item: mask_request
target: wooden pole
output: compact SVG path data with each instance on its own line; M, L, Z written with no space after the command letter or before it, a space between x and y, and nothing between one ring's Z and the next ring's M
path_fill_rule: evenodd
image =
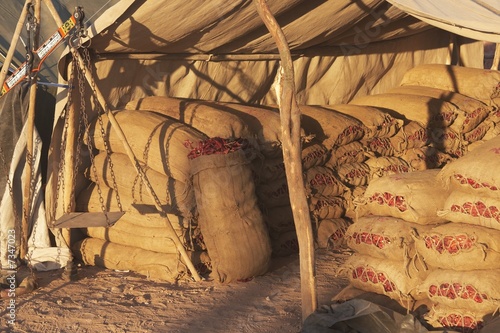
M32 186L34 170L34 163L35 159L33 153L34 149L33 145L35 125L35 115L37 86L37 76L35 72L31 79L29 95L29 106L26 124L27 142L26 154L27 170L25 177L23 201L23 210L21 230L21 244L20 255L23 260L28 252L28 223L31 216L31 212L33 193L33 186ZM38 48L39 30L39 26L41 17L40 10L41 0L35 0L35 18L38 26L37 26L32 43L32 52ZM27 75L32 75L32 73L27 73Z
M499 70L500 60L500 43L497 43L495 49L494 57L492 63L491 69L494 70Z
M75 204L73 192L76 174L74 175L75 160L76 138L78 134L77 121L75 106L75 99L73 98L71 103L68 107L68 123L64 156L64 164L63 177L65 184L64 186L63 201L67 206L63 207L63 211L74 211ZM60 230L61 236L69 248L71 248L71 229L67 228L64 228ZM68 77L72 77L73 66L69 66L68 71ZM69 82L69 84L74 86L74 82ZM77 89L73 89L73 93L77 91ZM72 261L71 257L68 261Z
M294 81L294 70L289 48L283 32L267 5L265 0L253 0L259 14L275 41L280 55L282 75L277 97L280 110L283 152L290 199L298 240L299 248L302 306L302 318L303 322L317 307L316 281L315 272L314 241L302 170L301 149L301 128L300 121L301 113L296 100Z
M137 172L145 184L149 194L152 197L156 207L159 212L164 212L156 199L157 197L152 188L148 186L146 176L132 150L119 124L113 114L108 107L104 97L101 92L95 84L90 71L86 66L84 60L78 51L74 53L77 55L76 59L79 69L85 72L85 77L91 87L95 88L95 93L98 101L108 118L112 128L115 130L125 149L128 156L135 168ZM174 229L171 223L165 215L167 230L181 256L191 273L195 281L201 281L201 279L184 247ZM43 0L47 6L58 26L61 26L63 23L53 5L51 0Z
M10 45L4 62L0 74L0 89L2 88L6 78L8 72L8 68L10 67L17 43L19 39L21 31L24 26L25 21L27 16L27 9L29 4L31 4L32 0L26 0L25 4L22 11L14 32L14 34Z

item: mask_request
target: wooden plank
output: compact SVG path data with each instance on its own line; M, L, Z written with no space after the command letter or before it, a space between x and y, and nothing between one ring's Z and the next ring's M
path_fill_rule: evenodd
M109 227L115 224L126 212L107 212L106 214L102 212L72 212L65 214L54 222L52 226L54 228L66 228L70 229L75 228L98 227Z

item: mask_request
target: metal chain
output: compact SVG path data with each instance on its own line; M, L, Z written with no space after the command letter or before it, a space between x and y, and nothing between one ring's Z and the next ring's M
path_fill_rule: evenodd
M0 157L2 161L2 166L4 170L6 173L6 182L8 186L9 190L9 193L11 197L13 205L14 216L16 224L20 221L17 208L15 203L13 189L9 174L9 169L8 169L6 160L5 155L2 148L0 146Z
M81 164L81 150L83 142L83 128L84 126L83 121L83 117L81 116L82 110L79 114L78 131L77 139L75 145L76 143L76 148L75 159L73 167L73 177L75 178L72 183L72 187L70 201L68 204L68 212L70 203L75 202L76 205L76 197L75 199L76 191L76 178L79 172L79 168ZM72 62L73 66L73 70L71 72L71 85L75 84L74 83L74 74L77 69L76 59L74 58ZM68 105L71 107L73 100L68 98ZM84 96L80 96L80 100L83 100ZM80 107L82 108L82 101L81 103ZM72 48L72 52L75 52ZM75 112L75 110L72 111Z
M118 187L114 171L114 167L113 163L111 159L111 150L109 146L108 141L106 138L106 133L104 129L104 124L102 118L102 114L104 110L101 109L99 101L97 99L97 93L94 81L92 79L91 83L92 95L95 106L97 110L97 115L100 128L101 135L105 149L107 161L109 165L109 168L112 180L112 187L115 191L115 195L118 207L120 212L123 212L122 204L120 199ZM91 63L90 54L87 48L83 48L83 52L85 61L86 68L88 68L90 74L92 77L92 70ZM108 224L109 226L109 220L107 220Z
M95 163L95 156L93 152L92 140L90 138L90 124L86 110L85 95L85 79L86 69L78 66L78 79L79 89L81 100L80 107L80 111L83 121L88 139L87 142L87 146L91 162L91 169L94 176L96 186L99 198L101 209L105 216L107 225L111 224L109 219L102 194L101 186L98 175L97 170ZM79 51L75 50L73 55L74 57L74 61L78 61L76 52Z
M32 257L36 246L35 241L35 237L38 224L37 221L33 223L33 228L31 233L32 237L32 251L27 251L26 258L31 275L34 277L34 273L32 267ZM30 188L29 192L31 193L30 200L30 204L33 199L34 194L36 189L36 183L34 170L32 166L31 170L32 174L31 175L31 181ZM39 148L41 145L41 139L37 138L34 146L36 147L34 153L33 160L36 160L36 158L40 153ZM21 237L23 237L23 231L21 231Z
M139 176L144 180L140 183L141 185L141 190L142 188L142 184L145 182L150 191L157 206L161 208L162 213L166 214L167 213L163 211L162 205L147 177L144 170L141 168L139 170ZM147 165L149 154L149 152L152 142L153 135L164 123L165 122L158 124L153 130L150 136L149 137L144 150L143 155L144 164ZM140 166L137 161L138 166L140 167Z

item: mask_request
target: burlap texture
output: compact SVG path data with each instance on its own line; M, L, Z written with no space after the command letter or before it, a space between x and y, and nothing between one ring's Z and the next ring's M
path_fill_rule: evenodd
M429 266L445 269L468 271L479 269L500 269L500 231L477 226L460 223L448 223L443 225L437 226L429 230L413 235L415 239L415 246L418 252Z
M265 273L268 268L271 255L271 249L269 235L263 219L262 214L258 207L252 175L248 160L243 150L239 150L228 154L204 155L190 161L193 173L193 183L199 214L199 224L208 253L212 261L213 274L217 280L227 283L239 279L244 279Z
M456 106L451 103L433 97L404 94L395 94L385 93L383 94L369 95L357 98L349 103L359 105L375 106L386 109L389 114L396 118L403 119L407 121L416 121L420 123L425 127L449 127L455 120L459 116L460 112Z
M458 308L465 309L479 313L488 314L497 311L500 306L500 270L494 270L484 267L486 269L470 271L447 270L439 269L432 271L418 288L421 292L426 293L430 300L442 305L452 308Z
M181 262L178 254L173 254L159 253L122 245L111 243L107 241L93 238L87 238L73 245L75 256L80 259L87 265L98 266L110 269L121 270L129 270L144 275L153 280L174 282L187 273L187 267Z
M436 179L439 169L432 169L407 173L395 174L371 180L366 190L365 196L368 212L374 215L395 217L419 224L433 224L447 222L445 218L438 216L437 212L442 209L447 196L446 191L442 185Z
M114 112L115 117L121 128L136 158L152 169L187 184L190 178L190 173L187 155L189 151L185 146L186 141L197 142L206 139L205 135L191 127L171 118L153 112L128 110ZM111 152L127 153L116 132L108 121L106 115L102 116L104 135L104 140L107 140ZM90 138L98 150L105 150L101 127L98 121L94 120L90 130Z
M499 86L500 78L500 71L458 66L439 64L427 64L420 65L406 72L401 82L401 86L412 85L432 87L455 92L492 104L498 105L500 97L500 90Z
M389 137L395 134L400 129L403 124L403 120L393 117L384 110L380 108L368 106L363 106L351 104L337 104L335 105L323 105L322 107L328 108L355 118L361 121L365 126L365 131L364 138L367 139L375 137Z
M91 167L87 169L86 173L88 178L95 182L99 182L110 188L114 188L116 181L116 186L120 196L125 195L130 197L140 202L155 202L149 193L146 183L144 184L127 155L119 153L113 153L108 156L106 153L102 152L95 156L94 162L95 170ZM182 215L188 217L192 215L195 209L195 202L194 193L190 185L174 179L154 170L148 168L141 162L141 166L155 194L158 198L162 206L167 206L169 211L176 211Z

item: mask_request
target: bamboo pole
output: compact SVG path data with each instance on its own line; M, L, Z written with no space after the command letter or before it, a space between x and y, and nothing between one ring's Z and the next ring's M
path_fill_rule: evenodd
M2 88L6 78L8 72L8 68L10 67L17 43L19 39L21 31L24 26L25 21L27 16L27 10L28 6L33 0L26 0L25 4L22 11L14 32L11 43L10 45L4 62L0 74L0 89Z
M95 84L90 72L86 67L83 57L76 51L76 60L79 67L85 73L85 77L91 87L95 88L95 94L100 105L107 115L112 128L115 130L125 149L128 156L142 180L145 184L149 194L153 198L156 207L159 212L164 212L156 199L157 197L152 188L147 183L147 178L132 150L119 124L113 114L108 107L104 97L99 89ZM174 242L181 256L191 273L195 281L201 281L201 279L184 247L174 229L171 223L165 215L166 222L166 226L171 238ZM52 0L43 0L47 6L58 26L61 26L63 23L51 1Z
M28 223L31 216L31 212L33 193L33 188L32 184L34 175L34 161L35 159L33 154L34 148L33 142L34 138L35 122L36 95L37 93L37 76L36 72L31 79L29 95L29 106L26 125L27 139L26 157L27 167L27 171L25 175L23 202L23 210L21 230L21 244L20 255L23 260L28 252ZM35 8L35 18L39 27L41 17L40 10L41 0L35 0L34 4ZM39 28L37 27L33 40L32 51L36 50L38 48ZM31 75L33 73L27 73L27 75Z
M298 240L299 250L302 304L302 321L317 309L317 304L314 247L313 234L303 177L301 156L300 119L301 113L296 100L294 81L294 69L289 47L283 32L267 5L265 0L253 0L259 14L275 41L280 55L282 75L279 84L277 96L280 112L282 136L283 154L291 204Z

